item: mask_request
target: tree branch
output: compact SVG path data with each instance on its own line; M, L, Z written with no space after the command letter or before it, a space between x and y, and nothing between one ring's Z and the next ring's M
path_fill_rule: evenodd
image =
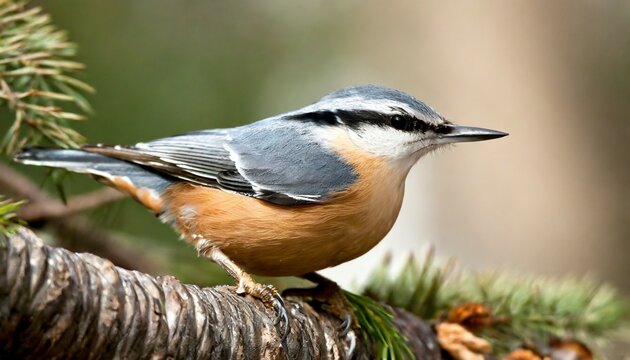
M0 189L9 193L17 197L21 200L22 199L28 200L34 202L40 202L48 200L48 196L39 189L40 188L27 178L11 168L10 166L0 163L0 173L2 174L0 177Z
M58 200L51 198L46 194L36 185L31 181L17 172L7 165L0 164L0 172L3 174L0 177L0 188L5 190L18 197L29 201L29 203L20 209L18 216L24 220L29 222L53 219L70 216L94 208L125 198L126 195L111 188L105 188L70 198L66 205Z
M56 219L75 215L84 211L102 206L109 203L128 197L123 193L111 188L103 188L92 192L75 196L69 199L66 205L58 200L49 198L45 200L30 203L22 207L17 214L20 218L28 222L40 221L50 219Z
M118 265L126 268L149 272L154 271L154 265L140 253L123 244L109 233L100 228L86 217L77 215L69 216L92 207L98 206L124 197L124 195L112 189L105 190L72 198L67 206L43 192L36 184L10 167L0 163L0 191L12 196L17 200L25 200L29 202L17 215L27 221L43 221L53 227L59 235L60 245L75 251L86 251L96 253L109 259ZM41 205L45 205L45 209L39 209Z
M157 277L116 267L110 262L90 254L79 254L45 245L30 231L22 228L14 235L7 237L0 248L0 358L197 358L298 359L343 358L348 346L338 335L338 321L325 313L319 313L300 299L289 299L286 304L291 315L292 330L285 344L281 345L273 320L275 314L255 299L239 296L229 287L203 288L182 284L171 276ZM396 324L409 340L417 359L440 359L439 348L429 327L419 319L397 309ZM370 359L378 357L373 350L359 335L355 359Z

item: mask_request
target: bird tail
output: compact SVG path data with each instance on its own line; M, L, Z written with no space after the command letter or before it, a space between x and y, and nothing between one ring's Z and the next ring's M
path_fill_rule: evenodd
M145 206L157 213L163 211L163 203L161 196L165 189L174 182L172 178L159 174L139 165L100 154L94 153L79 149L29 148L25 148L15 157L15 161L29 165L43 166L66 169L73 172L90 174L106 184L132 196Z

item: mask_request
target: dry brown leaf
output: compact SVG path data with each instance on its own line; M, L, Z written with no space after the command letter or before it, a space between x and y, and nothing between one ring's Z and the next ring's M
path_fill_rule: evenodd
M491 344L486 340L476 336L460 324L444 322L437 325L436 329L438 341L443 349L447 351L455 360L484 360L484 354L489 354L492 350Z
M556 338L551 340L549 344L553 351L562 351L576 354L579 360L593 360L593 355L590 349L583 343L575 339L562 339Z
M477 332L492 324L493 320L490 309L480 304L474 303L469 303L457 306L450 311L448 315L448 322L460 324L471 332Z

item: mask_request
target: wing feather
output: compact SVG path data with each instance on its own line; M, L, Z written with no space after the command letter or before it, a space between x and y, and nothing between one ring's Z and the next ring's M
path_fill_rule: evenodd
M287 205L306 204L327 200L335 193L348 187L355 179L354 173L349 165L319 143L310 133L286 120L273 118L242 127L224 130L205 130L124 147L116 146L85 146L85 150L132 162L179 179L259 198L273 203Z

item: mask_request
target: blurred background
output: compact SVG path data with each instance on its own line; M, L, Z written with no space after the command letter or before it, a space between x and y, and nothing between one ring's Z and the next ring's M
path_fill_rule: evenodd
M374 83L401 89L423 100L454 122L508 131L511 136L495 141L461 145L421 160L408 177L405 201L397 224L387 238L363 258L323 272L345 286L357 286L388 251L397 263L432 244L441 258L455 257L462 267L548 275L592 275L630 292L630 1L460 1L316 2L256 1L226 2L146 0L127 1L51 0L41 3L61 29L67 29L80 50L79 59L88 66L84 79L98 90L90 100L96 111L90 120L75 127L92 142L129 143L201 129L240 125L306 105L335 89L351 85ZM113 229L158 265L156 273L173 273L185 281L209 285L229 280L182 242L173 231L129 199L91 213L101 226ZM67 178L67 190L80 193L99 186L82 175ZM46 172L42 169L18 168L41 182Z

